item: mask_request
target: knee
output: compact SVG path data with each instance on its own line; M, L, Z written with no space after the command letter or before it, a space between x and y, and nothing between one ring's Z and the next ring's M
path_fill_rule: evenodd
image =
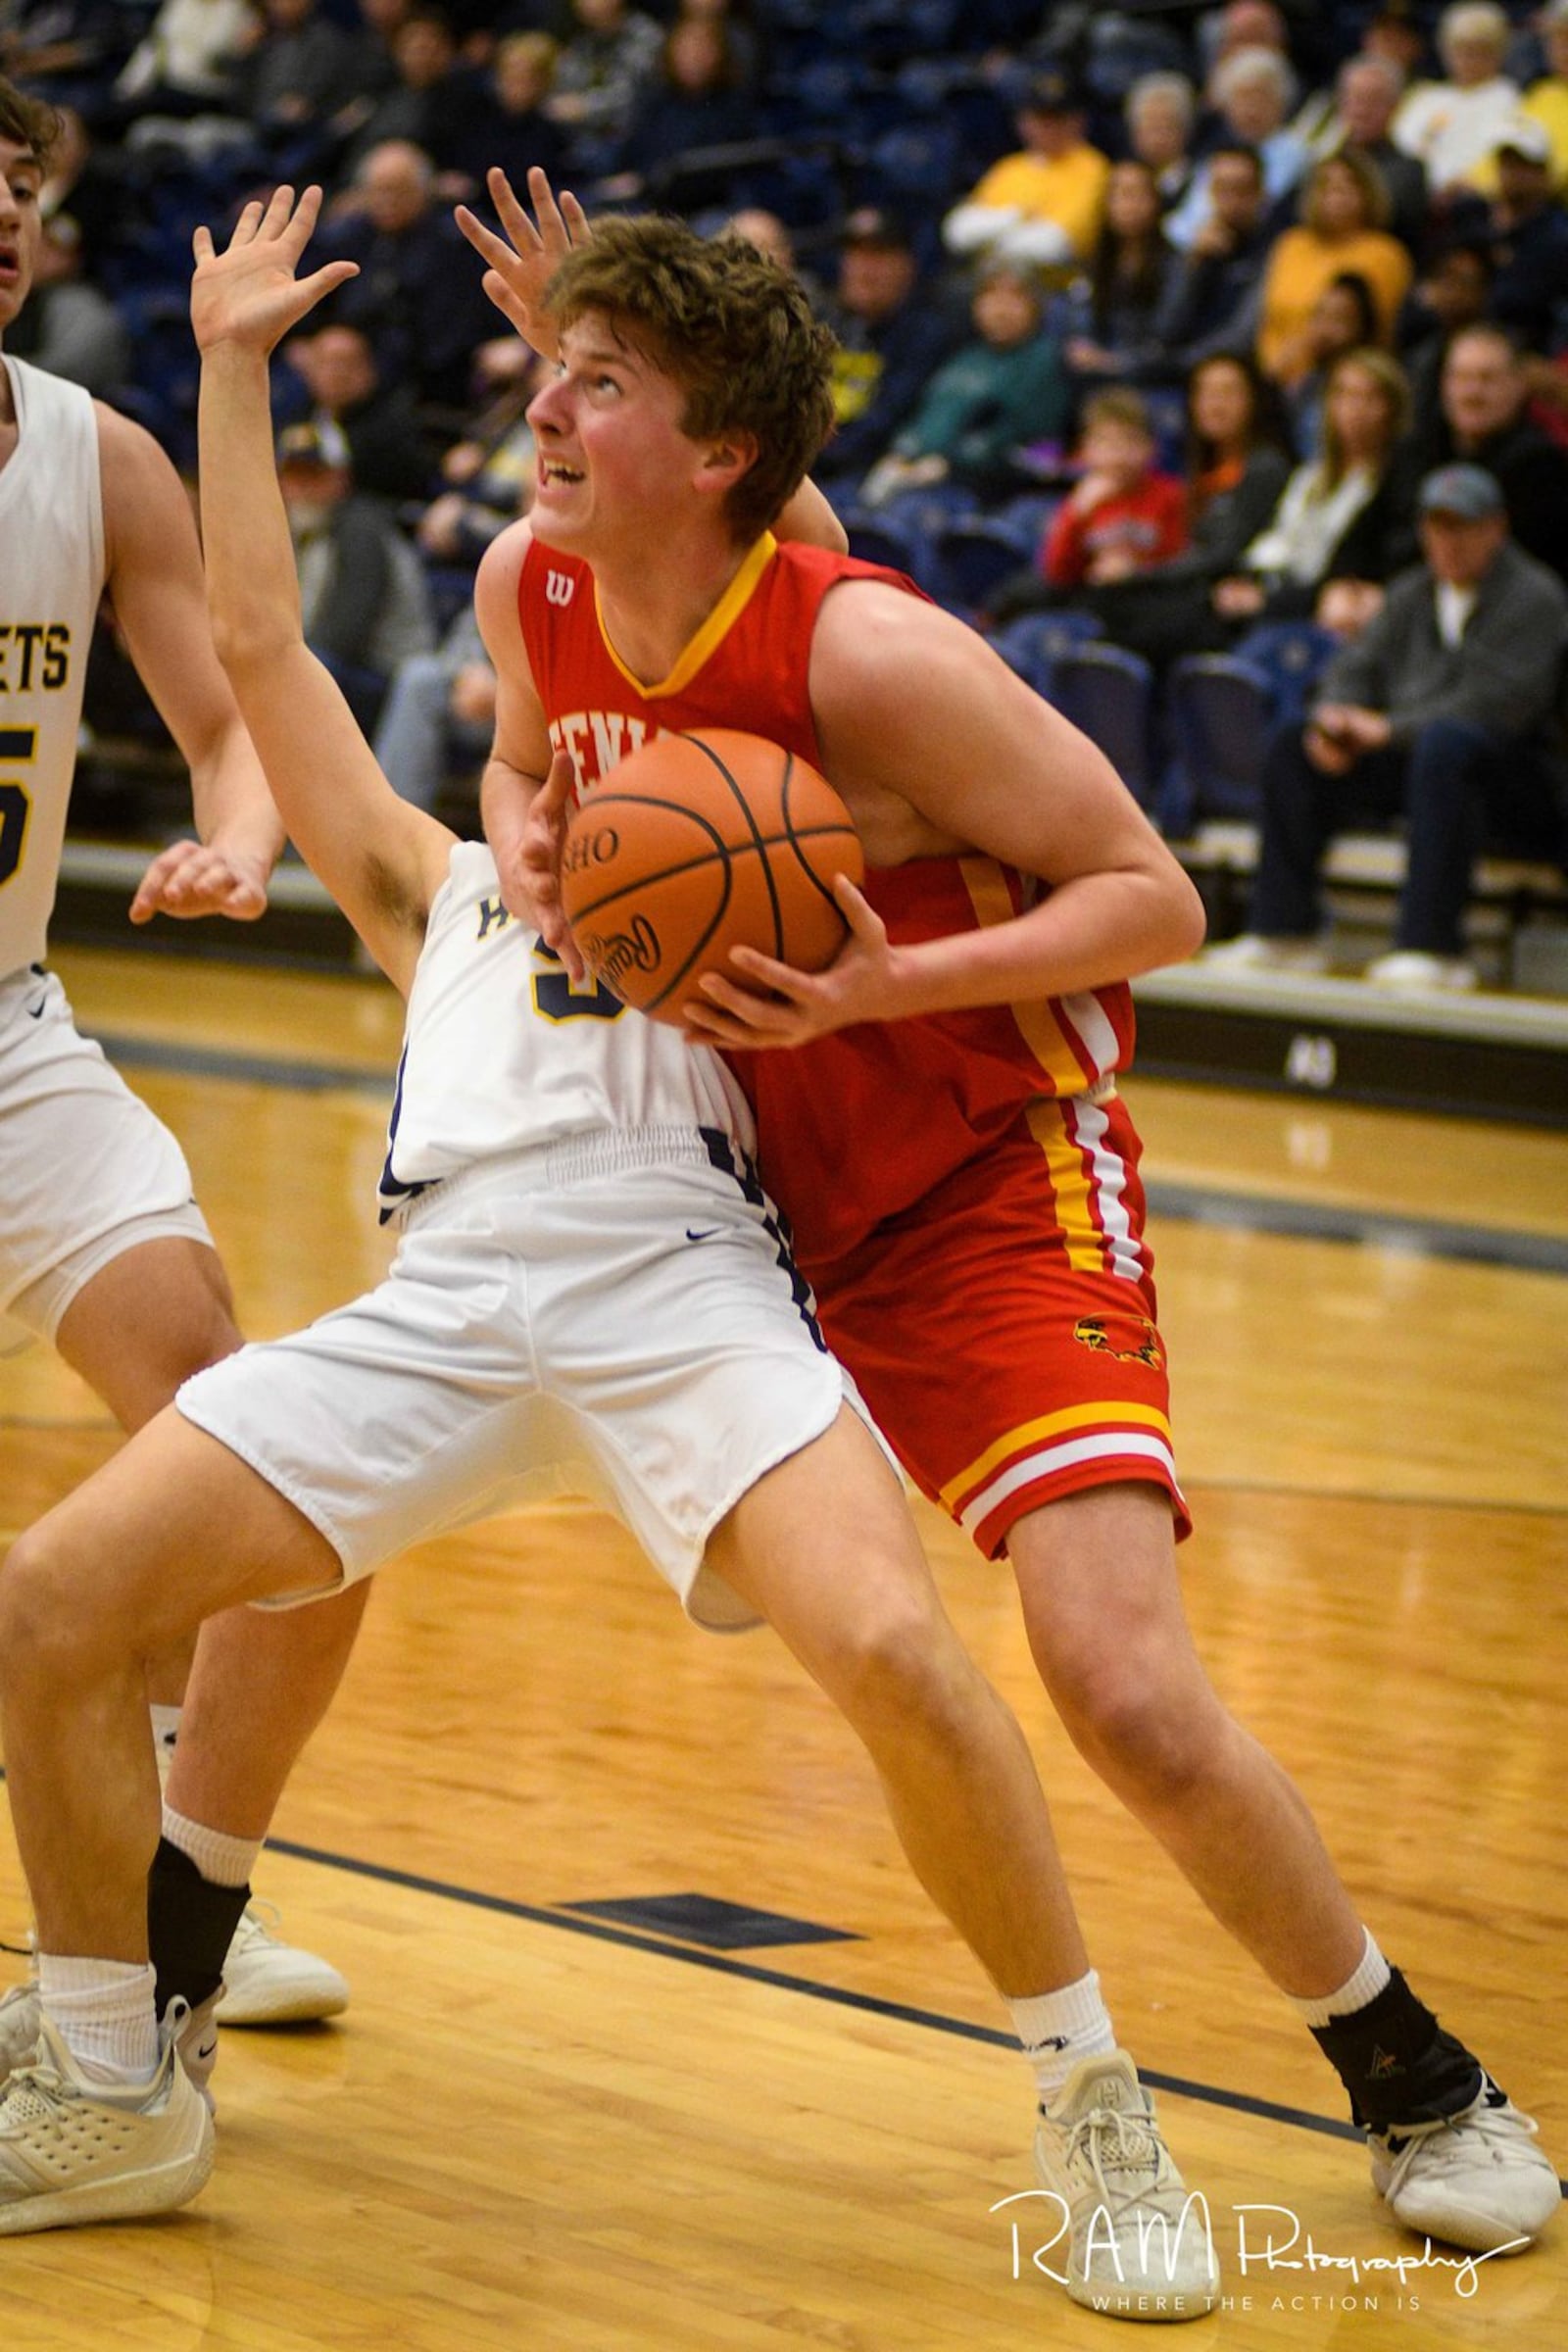
M1476 762L1497 748L1496 741L1486 729L1468 722L1447 718L1432 719L1416 733L1411 747L1410 769L1412 793L1448 777L1464 779Z
M93 1647L97 1618L74 1597L67 1563L45 1521L17 1539L0 1569L0 1687L9 1694L27 1687L77 1675Z
M958 1737L977 1690L985 1687L939 1608L913 1599L889 1603L865 1615L838 1659L840 1702L846 1712L868 1737L884 1724L902 1740L917 1738L946 1745Z
M1035 1643L1036 1658L1055 1707L1076 1747L1101 1778L1113 1787L1137 1790L1146 1803L1179 1808L1210 1773L1227 1718L1200 1670L1174 1675L1135 1644L1107 1644L1090 1656L1067 1659Z

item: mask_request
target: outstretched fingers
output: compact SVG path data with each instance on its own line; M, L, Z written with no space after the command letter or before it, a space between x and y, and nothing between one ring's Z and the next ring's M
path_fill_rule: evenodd
M514 249L510 246L466 206L459 205L455 210L455 220L465 237L491 269L499 274L506 264L514 262L517 257Z

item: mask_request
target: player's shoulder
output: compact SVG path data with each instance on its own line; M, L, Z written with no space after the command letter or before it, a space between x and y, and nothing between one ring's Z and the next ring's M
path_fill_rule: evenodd
M886 700L899 707L909 698L920 701L969 677L983 678L992 691L1004 691L1017 682L978 631L917 591L912 594L894 578L850 574L824 599L812 637L809 681L811 703L820 720L858 710L869 717Z
M98 431L100 492L111 581L121 564L129 561L167 570L199 561L194 517L189 495L172 460L149 431L105 404L95 400L92 405Z
M96 398L91 404L98 436L100 480L106 515L112 530L118 514L129 517L147 511L155 514L178 512L189 517L188 496L171 458L145 427Z
M94 397L91 406L97 428L101 464L107 480L111 468L115 474L167 480L177 488L180 480L172 463L151 432L105 402Z
M837 576L828 579L815 633L815 643L851 654L858 645L868 652L880 651L893 644L954 638L982 644L975 632L900 575L841 559Z

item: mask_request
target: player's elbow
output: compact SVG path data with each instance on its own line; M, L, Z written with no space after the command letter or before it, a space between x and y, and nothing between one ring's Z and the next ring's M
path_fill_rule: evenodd
M265 679L289 651L301 643L299 627L270 612L232 608L215 603L211 609L213 640L220 663L238 696L255 681Z
M1184 962L1197 955L1206 937L1206 910L1200 895L1189 874L1172 858L1164 895L1168 940L1166 951L1159 958L1161 965Z

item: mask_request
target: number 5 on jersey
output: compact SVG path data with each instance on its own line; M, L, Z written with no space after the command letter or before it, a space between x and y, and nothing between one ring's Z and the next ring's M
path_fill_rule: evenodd
M10 767L30 763L36 756L37 729L30 727L0 727L0 888L11 880L21 863L32 802L24 784L4 772Z

